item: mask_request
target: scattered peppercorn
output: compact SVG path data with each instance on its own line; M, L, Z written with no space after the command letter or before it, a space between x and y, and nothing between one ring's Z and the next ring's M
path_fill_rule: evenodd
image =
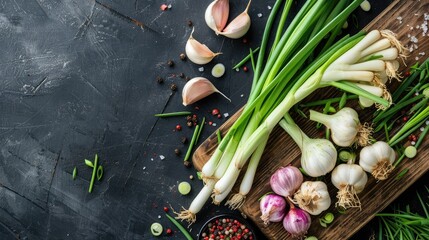
M171 67L175 66L174 65L174 61L170 59L170 60L167 61L167 65Z
M245 44L249 43L248 42L248 39L246 38L242 38L242 42Z
M193 26L193 24L191 20L188 20L187 23L188 26L191 27Z
M176 91L177 89L177 85L173 83L173 84L170 85L170 89L173 91Z
M182 128L180 124L176 125L175 129L178 131L181 131L182 129Z
M188 168L192 167L191 166L191 162L189 161L184 161L184 166Z
M212 108L211 114L214 116L220 114L220 113L219 109L215 108L213 110Z
M404 123L405 122L408 121L408 117L406 116L405 115L402 119Z
M180 149L177 149L177 147L174 151L177 156L179 156L181 153Z
M166 234L168 235L172 235L173 231L172 233L172 230L169 228L166 229Z
M185 74L184 73L180 73L179 76L181 78L185 78Z
M186 55L183 53L182 52L179 56L181 60L186 60Z
M188 142L188 139L185 137L182 137L181 141L184 145L185 144Z
M186 81L192 80L191 79L191 78L187 76L186 75L186 79L185 77Z
M193 122L192 121L188 121L187 124L188 127L192 127L193 126Z
M405 72L404 78L405 77L411 76L409 75L411 74L410 71L409 71Z
M217 116L218 119L222 118L222 116L223 115L219 114Z
M156 79L157 83L162 84L164 81L165 80L161 77L159 75Z
M244 66L243 69L244 72L247 72L248 71L248 67L246 66Z
M163 211L166 212L170 211L169 210L169 208L167 207L163 207Z

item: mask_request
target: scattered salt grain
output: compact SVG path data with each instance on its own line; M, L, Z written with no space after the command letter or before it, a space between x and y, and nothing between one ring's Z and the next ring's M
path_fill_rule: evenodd
M172 5L170 3L168 6L168 9L171 9L172 7Z
M425 52L419 52L419 55L424 56L425 54Z
M415 57L416 62L418 59L419 61L419 57Z
M414 36L411 36L410 41L414 43L418 43L418 39Z
M161 215L158 215L158 219L161 219Z
M423 132L425 128L423 126L422 128L421 126L420 131Z
M244 97L244 94L241 94L240 97Z
M217 124L216 123L212 123L212 126L217 126Z
M202 72L204 71L204 67L202 67L198 68L199 71Z
M236 68L235 71L238 72L239 72L239 68Z
M151 162L152 161L155 159L151 158Z
M225 113L223 114L225 118L229 117L229 113Z
M404 19L400 16L396 18L399 22L399 24L402 24L402 19Z
M270 11L272 8L269 4L267 7Z
M146 166L144 166L143 169L144 171L146 168Z
M424 123L427 125L429 125L429 120Z
M417 142L413 141L412 140L411 145L415 145L416 143Z
M257 15L260 19L263 15L262 13L258 13Z
M166 159L165 158L165 156L163 155L159 155L159 158L162 160Z

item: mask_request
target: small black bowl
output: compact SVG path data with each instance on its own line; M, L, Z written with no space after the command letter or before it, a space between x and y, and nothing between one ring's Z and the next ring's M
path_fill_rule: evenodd
M255 232L252 227L246 219L237 215L231 214L220 214L211 218L207 221L204 224L200 230L198 236L197 240L204 240L203 233L208 232L209 232L208 227L209 223L212 223L216 221L216 220L225 219L229 219L236 220L243 225L245 225L248 230L249 230L249 236L253 236L252 237L251 239L255 240L257 239L256 236ZM251 238L248 238L246 239L250 239ZM242 238L240 239L245 239L243 238Z

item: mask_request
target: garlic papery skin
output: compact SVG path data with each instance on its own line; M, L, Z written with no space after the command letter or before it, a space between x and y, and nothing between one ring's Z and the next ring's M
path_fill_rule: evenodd
M182 95L183 105L186 106L195 102L211 94L216 92L220 94L228 100L232 101L227 97L214 86L208 79L201 77L195 77L187 82L183 88L182 93Z
M194 31L194 29L193 29L189 38L186 44L185 49L186 54L189 60L196 64L200 64L201 65L209 63L212 59L222 53L215 53L209 49L206 45L202 44L198 41L194 39L192 35Z
M251 1L252 0L250 0L245 10L228 24L223 31L218 32L216 33L232 39L236 39L242 37L247 33L250 28L251 22L250 16L248 15L248 11Z
M304 170L306 174L312 177L317 177L322 176L330 172L335 166L337 158L337 152L335 147L329 140L325 139L312 139L307 136L295 123L289 123L284 119L279 122L280 126L290 135L300 148L302 153L301 158L301 165Z
M327 210L331 203L331 199L328 191L327 186L324 182L320 181L305 181L301 186L299 190L295 193L294 198L300 208L303 209L312 215L319 215L323 211Z
M390 147L387 143L382 141L378 141L372 145L367 146L363 148L360 152L359 165L367 172L371 173L375 179L379 180L383 180L387 179L389 175L394 168L392 165L396 158L396 154L393 148Z
M217 32L221 32L225 27L228 19L229 13L229 0L215 0L208 6L205 12L205 19L206 23L213 31Z
M331 181L334 186L339 190L337 194L337 201L335 205L344 209L353 208L357 208L361 209L361 203L357 194L362 192L367 182L368 178L365 171L359 165L355 164L339 164L333 171L331 175Z
M271 176L270 181L270 185L273 191L277 194L284 197L288 197L293 195L297 190L299 188L303 181L303 176L299 169L293 166L286 166L288 167L283 167L279 169Z
M265 223L263 224L267 225L271 222L278 222L282 221L285 215L286 211L285 212L287 205L286 200L281 196L274 194L267 194L262 197L260 201L260 210L262 214L260 218Z
M361 146L367 146L370 138L371 132L372 129L367 126L360 123L359 118L357 113L353 108L345 107L333 115L329 115L310 110L310 119L317 122L321 123L331 130L331 137L333 142L337 145L342 147L346 147L351 146L354 142Z

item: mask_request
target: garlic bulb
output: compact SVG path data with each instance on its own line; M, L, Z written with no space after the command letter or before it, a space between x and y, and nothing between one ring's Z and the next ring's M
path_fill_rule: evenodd
M286 167L281 167L271 176L270 181L270 185L273 191L277 194L284 197L288 197L293 195L301 185L303 181L303 176L299 169L293 166L288 166Z
M377 180L386 180L393 168L393 162L395 161L396 155L395 151L385 142L379 141L371 145L363 148L360 153L359 165L367 172L371 173Z
M234 39L236 39L241 37L245 35L250 28L251 22L250 16L248 15L248 11L251 1L252 0L249 0L249 2L245 10L228 24L222 31L217 31L216 34L222 35L229 38Z
M306 211L312 215L319 215L323 211L328 209L331 203L331 199L325 183L320 181L305 181L301 186L299 190L295 193L294 198L300 208Z
M221 32L225 27L228 19L229 13L229 0L215 0L208 6L205 12L205 19L206 23L213 31L217 32Z
M310 110L310 119L321 123L331 130L331 136L332 140L335 144L339 146L346 147L351 146L354 142L361 146L367 146L372 130L369 126L361 124L359 120L357 112L353 108L345 107L333 115L329 115Z
M208 79L201 77L195 77L187 82L184 87L182 91L182 95L183 105L186 106L195 102L211 94L216 92L220 94L228 100L232 101L227 97L214 86Z
M362 192L367 182L368 178L364 170L359 165L355 164L339 164L333 171L331 175L331 181L335 187L339 190L337 194L337 198L338 200L335 205L340 207L344 209L353 208L353 207L361 209L361 203L357 194L358 193Z
M337 152L335 147L329 140L325 139L312 139L307 136L296 124L287 122L283 119L279 123L282 128L291 136L300 148L302 153L301 160L301 165L307 175L314 177L322 176L330 172L335 166L337 158Z
M215 53L209 49L206 45L202 44L198 41L194 39L192 35L194 31L194 29L193 29L187 42L186 45L185 49L187 57L194 63L197 64L205 64L209 63L212 59L222 53Z

